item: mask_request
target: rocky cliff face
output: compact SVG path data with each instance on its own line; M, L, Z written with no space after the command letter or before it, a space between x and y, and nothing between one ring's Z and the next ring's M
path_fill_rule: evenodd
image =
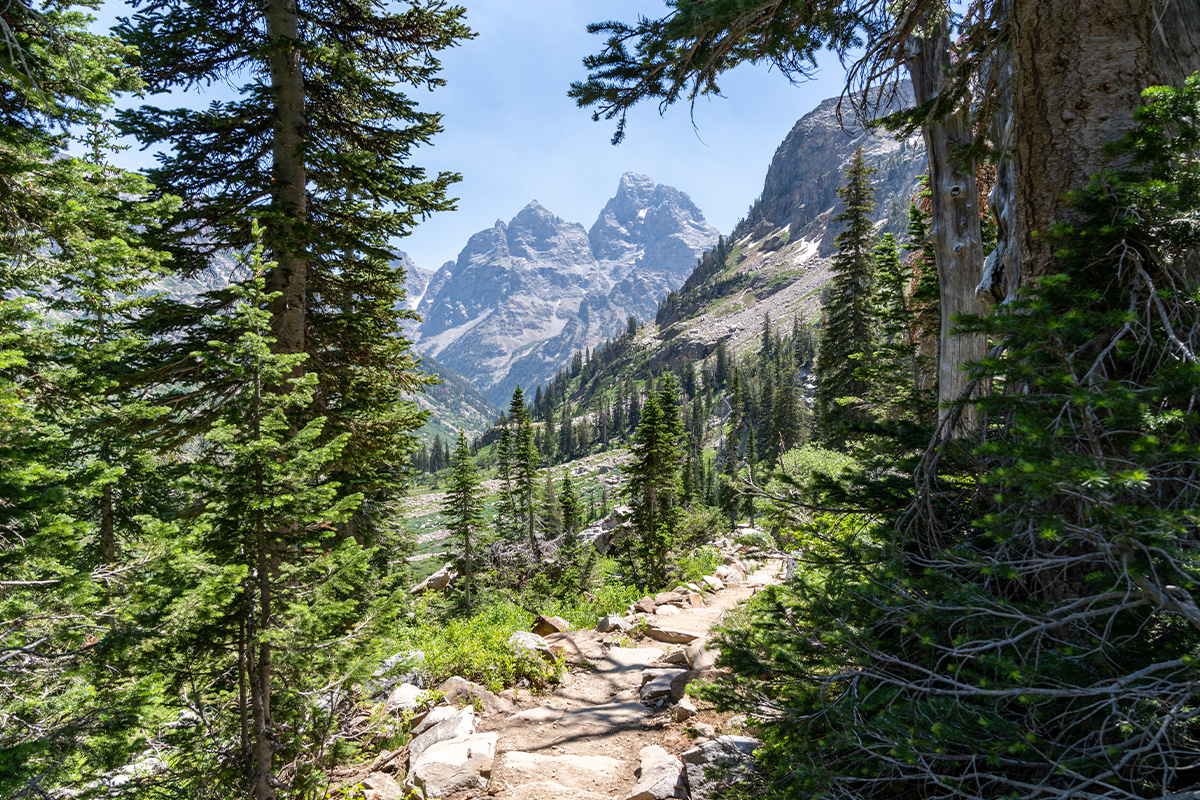
M837 97L824 101L798 121L777 150L767 172L761 196L752 207L750 215L734 231L725 268L688 283L677 298L639 338L650 352L647 363L653 368L708 356L722 339L733 349L753 345L768 314L774 324L789 326L794 316L812 324L819 319L822 289L830 278L830 260L839 228L832 221L843 209L835 191L845 183L844 173L858 147L862 146L866 162L878 171L872 176L876 205L874 218L880 232L893 232L903 241L909 203L928 162L920 135L899 141L885 130L867 131L848 118L838 120ZM911 103L911 90L901 86L898 100ZM894 111L897 103L881 108L880 115Z
M772 229L787 229L791 240L805 239L817 243L820 256L832 255L836 231L830 221L839 211L836 189L845 183L844 172L857 148L862 146L866 162L878 170L872 179L877 201L876 217L887 230L899 234L906 225L908 195L927 165L921 135L899 140L881 128L871 132L855 121L847 104L843 104L844 117L838 118L838 98L829 98L799 120L778 148L767 172L762 193L751 212L749 222L760 236ZM901 103L912 105L911 86L901 85L894 99L879 110L880 116L896 111Z
M494 402L503 404L515 385L529 386L548 379L566 364L575 350L594 346L619 331L631 315L645 320L653 316L660 297L682 284L700 254L715 244L718 235L686 195L635 173L624 174L616 191L590 230L560 218L534 200L508 223L498 220L493 227L473 235L455 261L444 264L430 280L418 308L424 320L415 333L417 348L468 377Z

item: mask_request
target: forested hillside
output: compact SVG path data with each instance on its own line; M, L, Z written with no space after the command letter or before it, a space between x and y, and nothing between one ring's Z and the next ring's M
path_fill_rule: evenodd
M661 111L718 93L731 68L763 60L801 83L834 55L848 67L847 93L805 114L780 146L745 220L718 237L682 193L630 172L589 232L535 204L478 236L428 283L397 247L428 216L452 210L456 173L417 166L444 123L422 96L442 83L440 58L473 36L463 7L427 0L399 4L140 0L104 35L82 4L13 0L0 16L0 581L0 797L607 800L854 798L1193 798L1200 789L1200 557L1200 219L1200 7L1195 0L1015 0L863 2L669 1L628 22L599 22L585 77L562 91L626 137L635 106L651 98ZM418 324L420 342L459 359L504 407L409 346ZM157 153L138 173L115 167L122 135ZM614 311L618 300L646 304L644 318ZM443 426L419 432L436 406Z

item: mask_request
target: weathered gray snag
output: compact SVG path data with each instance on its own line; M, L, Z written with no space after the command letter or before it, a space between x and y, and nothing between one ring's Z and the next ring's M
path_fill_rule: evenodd
M930 236L937 264L940 284L941 325L938 361L939 405L958 398L967 386L967 376L962 368L965 363L982 358L986 345L984 336L952 334L953 318L960 314L981 314L982 308L976 296L976 287L980 280L983 260L981 230L974 165L954 157L972 143L972 132L966 111L955 110L943 116L936 108L923 128L929 164L932 201L932 225ZM915 101L920 105L936 99L945 87L947 73L950 67L950 41L943 28L924 37L910 38L906 54L906 64L912 77ZM947 411L943 406L938 415L945 419Z

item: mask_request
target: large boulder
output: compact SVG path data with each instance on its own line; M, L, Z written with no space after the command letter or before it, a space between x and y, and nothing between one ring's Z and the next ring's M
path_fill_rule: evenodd
M599 619L595 627L596 631L601 633L620 632L626 632L632 628L632 624L626 621L621 617L617 615L608 615Z
M391 774L380 772L374 772L361 782L364 800L397 800L402 797L402 787Z
M447 702L456 706L464 706L469 705L476 706L489 714L510 712L514 706L512 702L499 696L480 684L472 682L458 676L453 676L442 683L439 688Z
M419 790L424 798L444 798L458 792L485 789L489 781L494 761L498 734L494 732L468 735L437 743L425 750L412 762L405 788Z
M684 752L681 756L683 762L689 793L691 800L707 800L721 796L731 786L748 780L754 772L753 752L760 744L759 740L751 737L725 735L704 743Z
M568 631L546 635L544 639L554 657L564 660L570 666L577 667L589 663L595 664L605 657L606 649L601 636L594 631Z
M413 715L421 706L420 698L424 691L417 686L407 683L402 683L391 692L386 702L386 709L388 713L400 715L404 714Z
M683 765L680 760L658 745L650 745L639 750L640 764L637 782L628 796L627 800L667 800L667 798L686 798L682 777Z
M430 592L440 592L446 589L457 575L452 562L448 562L439 570L410 589L411 595L420 595Z
M623 539L631 533L633 529L632 523L633 511L629 506L620 505L613 508L611 512L596 525L590 527L581 532L580 536L583 541L591 543L598 553L605 554Z
M410 741L408 747L410 772L424 751L439 743L471 735L475 732L476 719L473 706L467 706L425 730Z
M522 631L516 631L510 637L508 641L510 649L519 654L525 654L541 656L549 661L553 661L555 657L545 639L537 633Z

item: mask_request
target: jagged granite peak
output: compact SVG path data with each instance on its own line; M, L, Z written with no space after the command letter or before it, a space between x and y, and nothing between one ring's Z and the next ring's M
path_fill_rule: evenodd
M517 383L526 386L551 378L577 348L592 347L618 332L630 315L648 319L666 292L679 286L702 252L712 247L718 235L685 193L628 172L590 230L561 218L534 200L507 223L499 219L493 227L472 235L456 260L445 264L431 280L418 309L425 319L416 333L418 347L475 381L492 401L502 404Z
M717 231L706 223L702 213L685 193L675 188L656 183L645 175L629 172L621 176L616 193L608 202L589 231L588 236L593 252L599 261L621 262L619 278L623 278L634 268L644 265L673 274L682 273L685 278L695 265L695 252L708 249L718 236Z

